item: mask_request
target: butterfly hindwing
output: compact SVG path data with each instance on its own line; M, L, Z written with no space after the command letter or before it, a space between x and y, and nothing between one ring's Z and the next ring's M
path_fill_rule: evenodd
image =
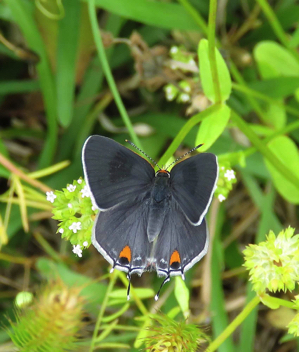
M202 221L209 207L216 185L218 177L218 169L217 158L214 154L208 153L202 153L176 164L171 171L171 181L172 195L190 222L195 225L199 225Z
M128 202L120 204L111 209L104 212L100 212L96 220L93 230L93 236L92 240L93 244L109 263L118 269L124 271L131 273L137 273L141 275L145 269L150 252L151 244L148 242L146 233L149 209L149 195L144 194L136 196Z
M179 206L176 201L172 199L170 203L169 210L165 218L164 224L155 244L153 250L153 256L156 262L156 269L159 276L163 275L165 276L182 275L206 254L208 246L208 232L205 219L197 226L192 225L188 220Z
M150 189L155 175L153 167L146 160L122 145L106 137L94 135L88 138L84 145L82 155L85 178L90 188L94 201L99 209L104 211L113 207L116 205L129 200L136 195L143 193Z

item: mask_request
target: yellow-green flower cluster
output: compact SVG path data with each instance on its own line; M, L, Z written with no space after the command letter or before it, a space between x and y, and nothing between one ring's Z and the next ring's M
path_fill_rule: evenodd
M220 162L219 167L219 173L216 191L215 190L215 195L219 200L221 202L227 199L229 193L232 189L233 188L233 184L237 182L235 171L231 169L230 165L229 163L225 163L221 164Z
M61 191L47 192L47 199L53 203L53 219L60 221L58 231L62 237L68 239L74 246L74 252L79 256L81 256L82 251L80 246L87 247L91 244L91 234L95 216L97 212L92 203L90 196L90 192L87 185L83 179L79 178L65 188Z
M295 284L299 279L299 235L294 235L295 228L288 227L286 230L280 232L276 238L275 234L271 230L266 240L258 245L249 245L243 252L245 256L245 262L244 266L250 271L250 280L252 281L254 290L259 293L263 292L267 289L270 291L275 292L281 290L292 290L295 288Z
M153 316L153 321L155 325L151 326L150 329L152 336L149 336L146 341L148 348L151 352L196 352L200 344L204 344L208 341L208 337L202 332L200 330L197 326L192 324L188 324L184 321L178 322L165 315L159 315L157 314ZM155 324L158 323L158 326Z
M298 337L299 335L299 312L291 321L287 326L288 328L288 333L291 334L292 334ZM294 309L295 307L298 311L299 309L299 295L296 295L295 298L294 302L293 300L294 305Z

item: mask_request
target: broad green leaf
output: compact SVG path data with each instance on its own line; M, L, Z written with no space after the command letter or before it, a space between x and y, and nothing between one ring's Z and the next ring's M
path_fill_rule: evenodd
M202 39L199 43L198 51L200 76L204 92L208 99L215 103L215 94L214 89L211 69L209 56L208 49L208 42L206 39ZM219 51L215 47L216 54L216 58L217 68L220 86L221 98L222 102L226 101L229 97L231 93L232 86L230 74L227 66L222 56Z
M224 130L228 122L230 115L230 109L227 105L223 104L220 109L213 113L202 121L200 125L198 133L196 139L196 145L205 144L200 148L200 152L208 150L211 146L218 138Z
M189 290L186 285L182 278L177 276L176 278L175 276L175 286L174 293L177 301L186 320L189 316L189 297L190 295Z
M200 31L198 26L190 14L186 12L182 5L174 3L165 2L150 0L96 0L95 3L97 7L103 9L120 16L139 22L162 28L186 30L195 30Z
M254 49L254 57L258 65L259 70L261 75L263 79L267 79L279 76L299 76L299 62L295 58L289 51L279 44L275 42L269 41L263 41L256 45Z
M292 170L293 174L298 175L299 173L299 155L298 150L296 145L289 137L283 136L279 136L268 143L268 147L283 164L285 165L286 169ZM270 162L265 159L266 166L270 172L273 179L273 182L278 192L284 198L291 203L295 204L299 204L299 189L292 183L283 176Z
M284 106L275 105L269 104L268 103L265 109L264 116L265 117L266 117L269 122L272 127L273 125L276 129L280 129L284 127L286 123L286 114Z
M264 94L272 98L283 98L296 93L296 90L299 86L299 77L283 76L275 77L267 79L260 81L253 81L248 83L248 87Z

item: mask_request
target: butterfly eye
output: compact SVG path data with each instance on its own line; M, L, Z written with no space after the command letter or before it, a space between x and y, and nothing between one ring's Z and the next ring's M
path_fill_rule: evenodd
M176 249L172 254L170 260L170 267L175 270L178 270L180 268L181 262L179 253Z
M128 245L124 247L120 253L119 258L119 263L122 265L128 265L130 263L131 259L131 250L129 246Z

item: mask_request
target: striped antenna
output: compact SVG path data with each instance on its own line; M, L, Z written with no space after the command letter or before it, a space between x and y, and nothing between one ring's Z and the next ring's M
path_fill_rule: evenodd
M129 143L132 146L144 155L156 165L159 169L160 170L161 170L160 166L157 163L157 162L150 157L143 151L139 148L132 142L126 139L125 142Z
M189 151L187 152L183 155L178 158L173 162L164 169L167 170L167 169L178 161L194 151L202 146L204 144L200 144Z

